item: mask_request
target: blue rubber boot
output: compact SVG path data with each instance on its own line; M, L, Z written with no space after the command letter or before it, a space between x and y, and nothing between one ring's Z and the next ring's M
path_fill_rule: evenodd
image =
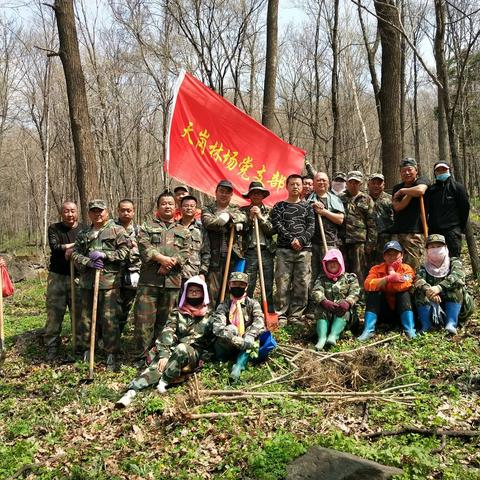
M358 338L359 341L365 341L369 339L374 335L375 331L375 327L377 320L377 314L370 311L366 311L364 318L364 329L362 333Z
M409 310L402 312L400 316L401 323L405 332L407 337L411 339L416 337L415 325L413 311Z
M454 336L457 332L458 317L461 309L461 303L447 302L445 303L446 323L445 330Z
M421 329L419 333L423 333L429 331L432 327L431 314L432 309L431 305L418 305L417 308L418 315L421 325Z
M250 354L246 352L243 351L238 355L236 363L233 366L230 375L231 380L236 381L238 381L240 377L242 371L245 370L247 364L249 360Z

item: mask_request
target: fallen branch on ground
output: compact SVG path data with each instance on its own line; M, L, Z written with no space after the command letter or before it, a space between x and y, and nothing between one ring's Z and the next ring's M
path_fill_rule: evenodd
M397 430L389 431L381 431L359 435L364 438L373 439L378 438L384 436L393 436L407 434L417 434L431 436L439 436L463 438L480 437L480 431L468 430L454 430L432 429L413 427L406 427Z

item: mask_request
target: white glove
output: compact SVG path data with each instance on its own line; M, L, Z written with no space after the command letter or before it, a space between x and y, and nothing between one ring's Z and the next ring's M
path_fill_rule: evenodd
M218 223L222 226L226 224L230 219L230 214L226 212L222 212L218 217Z
M239 232L243 231L243 224L241 223L236 223L235 226L236 231Z
M239 349L242 349L244 342L243 338L240 336L234 336L231 341L234 346Z
M244 338L243 349L245 350L249 350L253 347L255 340L255 338L254 337L250 335L246 335Z
M130 272L130 277L131 285L133 288L137 288L139 280L139 273L135 272L131 273Z

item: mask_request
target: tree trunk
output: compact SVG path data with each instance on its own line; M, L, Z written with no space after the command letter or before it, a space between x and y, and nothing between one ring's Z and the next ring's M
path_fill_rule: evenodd
M375 0L375 7L378 18L378 29L380 33L382 48L381 79L381 85L379 96L381 113L380 132L382 143L381 153L383 172L385 176L386 189L391 189L398 179L398 169L401 157L401 139L400 104L401 98L400 92L401 78L401 56L400 25L397 7L394 0Z
M338 64L339 51L338 42L338 28L339 6L339 0L334 0L334 12L333 25L331 33L332 41L332 54L333 60L331 82L331 93L332 95L331 104L333 123L332 152L331 150L331 169L333 175L338 169L338 161L337 157L338 153L338 145L340 137L340 120L338 87L339 83Z
M264 85L264 91L262 117L262 124L269 129L273 130L275 119L275 98L277 67L278 45L278 0L269 0L267 12L267 34L266 57L266 61Z
M94 142L91 130L84 76L81 64L73 4L73 0L55 0L54 8L59 36L59 54L63 67L65 75L71 127L75 156L77 182L83 221L88 224L88 200L99 196L99 187L96 167Z
M441 91L441 95L446 117L451 160L453 165L455 176L458 181L464 184L464 177L461 163L458 154L456 139L454 111L451 107L450 93L449 88L449 77L444 52L445 30L445 5L444 0L435 0L435 10L437 26L437 30L435 40L435 51L437 70L437 75L442 86ZM474 276L478 279L480 272L480 260L472 227L469 220L466 226L465 233Z

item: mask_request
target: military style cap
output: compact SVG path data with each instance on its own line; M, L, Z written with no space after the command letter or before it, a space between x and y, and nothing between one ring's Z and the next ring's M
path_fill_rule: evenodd
M217 185L217 189L219 187L223 187L232 189L233 191L233 185L230 181L226 179L222 179Z
M337 172L332 176L333 180L336 180L341 179L343 181L347 181L347 176L344 172L338 171L340 172Z
M434 171L438 168L442 167L446 168L450 170L450 166L447 162L441 161L434 163Z
M183 185L179 185L174 188L173 192L175 193L179 190L185 190L188 194L189 192L189 190L187 186L182 184Z
M380 173L373 173L369 176L369 180L376 179L381 179L383 181L385 180L384 175Z
M383 252L384 253L388 250L395 250L401 252L403 252L403 249L399 242L393 240L388 242L384 245Z
M243 272L232 272L230 275L229 281L231 282L234 281L239 281L248 284L248 274Z
M400 168L406 167L408 166L416 168L418 167L417 160L416 162L415 158L409 157L402 159L400 163Z
M264 187L262 183L263 182L256 181L252 181L249 186L249 191L241 195L245 198L248 198L251 192L256 190L262 192L265 198L270 195L270 192L266 189Z
M443 244L446 245L445 237L443 235L439 234L432 234L427 237L427 242L426 240L427 245L431 243L438 242Z
M91 210L95 208L98 208L103 210L107 209L107 204L105 200L101 199L94 199L88 203L88 209Z
M353 170L355 171L349 171L347 175L347 181L352 180L356 180L360 182L363 182L363 173L357 170Z

